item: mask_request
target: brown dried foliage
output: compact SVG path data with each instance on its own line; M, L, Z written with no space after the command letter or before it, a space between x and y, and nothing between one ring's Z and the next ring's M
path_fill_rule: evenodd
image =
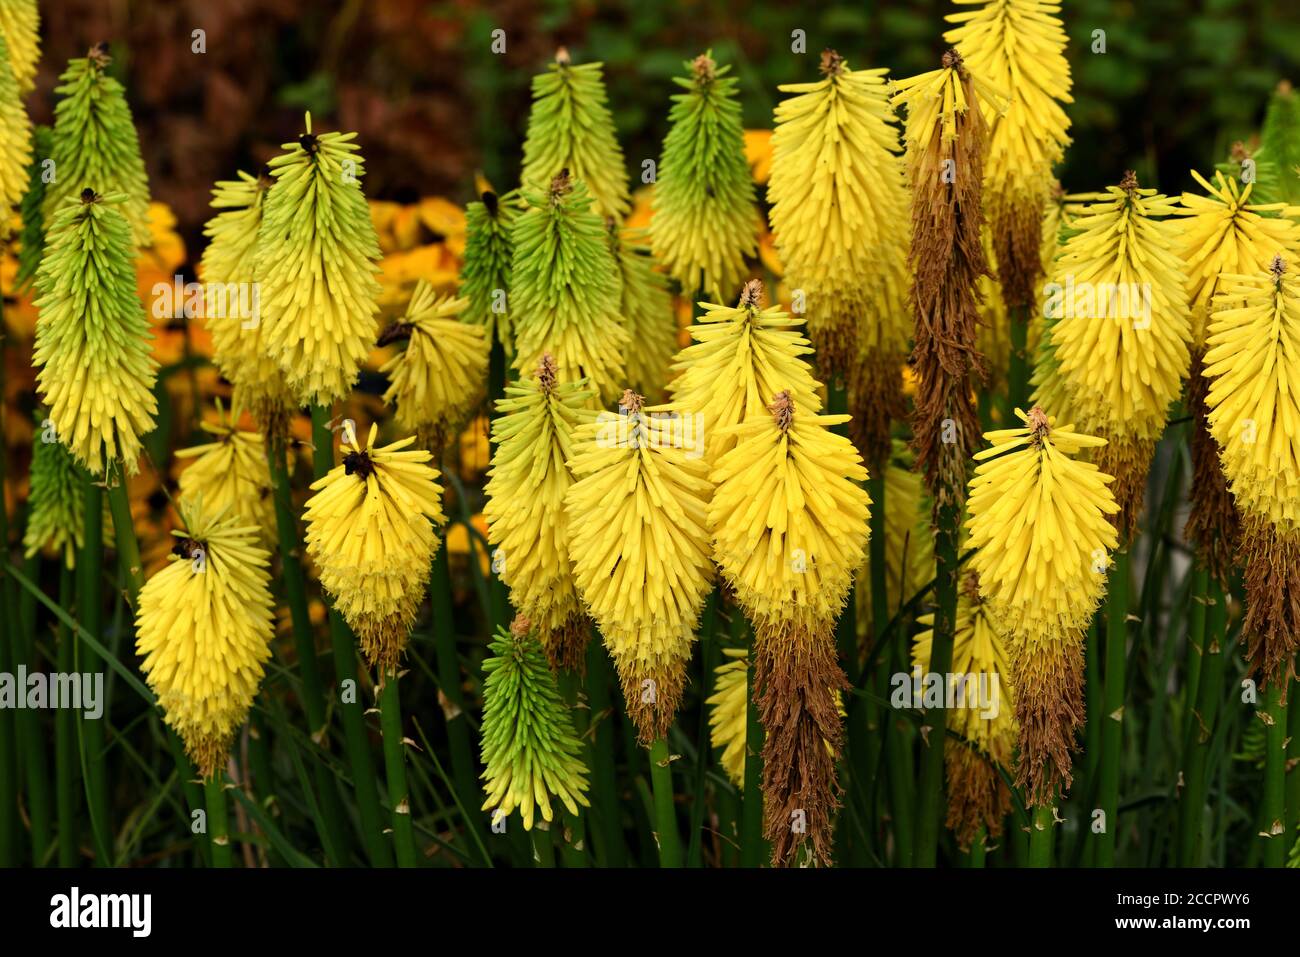
M1083 632L1077 631L1050 641L1044 639L1031 644L1019 638L1012 640L1010 649L1012 684L1016 690L1015 707L1019 730L1016 785L1025 789L1026 803L1035 806L1051 803L1057 791L1067 791L1072 781L1072 752L1077 750L1076 732L1083 725L1086 713L1083 692L1085 659Z
M1218 444L1208 430L1206 398L1210 383L1202 374L1204 352L1197 352L1192 358L1188 390L1188 404L1194 425L1191 442L1192 473L1189 514L1184 534L1193 545L1198 562L1226 589L1233 562L1233 556L1241 536L1241 520L1221 465Z
M852 417L848 425L850 437L873 476L882 476L891 455L891 424L894 419L902 419L908 411L902 385L901 364L897 359L863 351L849 369L848 386L848 404Z
M836 693L850 687L839 665L832 631L828 627L811 630L786 627L761 629L755 643L754 695L765 736L763 751L764 834L772 846L772 865L785 867L799 862L799 850L806 848L814 863L827 865L832 862L834 812L839 806L835 764L841 750L842 726Z
M679 706L686 681L686 660L675 660L666 667L639 664L635 671L618 668L620 683L628 714L637 730L638 742L647 749L654 741L667 736Z
M1240 549L1245 568L1247 607L1242 629L1242 640L1247 646L1247 658L1253 672L1261 677L1263 688L1275 681L1282 681L1284 702L1288 682L1295 674L1295 655L1300 643L1300 530L1281 531L1264 517L1251 515L1244 517Z
M588 619L584 614L574 613L558 628L543 636L544 648L553 671L572 671L580 675L585 674L587 644L591 634Z
M1133 540L1138 533L1138 525L1143 505L1146 483L1156 441L1127 438L1110 438L1106 445L1095 450L1093 459L1101 472L1113 476L1112 492L1120 510L1109 518L1119 532L1121 546Z
M946 744L945 760L948 794L948 807L946 825L956 835L960 849L967 851L980 828L985 828L989 837L996 838L1002 834L1003 820L1010 810L1010 793L1000 775L987 756L970 746L951 741Z
M914 273L911 295L915 319L915 343L912 359L917 378L913 427L918 469L924 473L937 510L964 500L967 464L978 445L980 429L972 388L972 377L984 378L984 361L975 344L980 300L976 281L990 272L981 240L983 180L988 131L969 76L956 58L945 54L945 62L955 62L970 108L956 117L956 137L946 143L939 128L932 130L930 141L912 152L909 169L912 188L912 240L909 254ZM953 422L952 442L944 442L945 421Z
M1041 244L1041 227L1044 203L1041 197L1037 200L1024 199L1009 204L996 215L992 237L1003 300L1008 310L1031 306L1035 302L1037 284L1042 275Z

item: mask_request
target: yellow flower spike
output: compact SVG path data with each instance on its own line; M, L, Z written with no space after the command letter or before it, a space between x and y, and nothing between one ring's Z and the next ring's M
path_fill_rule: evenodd
M790 623L818 628L834 622L843 607L855 570L862 566L868 534L869 496L859 484L868 476L852 443L829 428L847 421L849 416L796 412L797 400L783 390L772 399L773 413L726 429L739 441L713 468L710 477L716 488L707 515L714 542L714 558L756 629L783 628Z
M1251 203L1253 184L1242 186L1235 180L1216 170L1213 185L1194 169L1190 173L1208 195L1203 196L1185 192L1181 198L1182 208L1174 211L1182 215L1180 253L1183 258L1188 281L1188 296L1192 311L1193 347L1203 349L1208 321L1221 276L1261 273L1268 268L1274 256L1280 254L1293 263L1300 245L1300 230L1289 216L1300 214L1300 210L1283 203L1261 205Z
M1186 534L1195 546L1198 559L1220 582L1228 581L1241 525L1220 464L1218 444L1210 437L1205 419L1209 380L1202 374L1207 327L1223 275L1261 274L1277 254L1294 263L1300 234L1290 215L1300 211L1283 203L1261 205L1253 203L1254 183L1241 186L1237 179L1216 171L1213 185L1193 169L1192 174L1208 195L1182 194L1182 253L1188 274L1192 319L1192 354L1187 403L1195 422L1192 443L1193 478Z
M960 846L968 847L982 826L991 838L1001 835L1003 820L1010 809L1010 794L995 767L1012 768L1018 733L1007 638L991 609L979 596L977 575L969 574L964 579L957 603L951 672L963 682L953 693L960 705L949 713L948 729L966 739L964 743L948 741L945 746L948 802L947 826L955 832ZM933 613L917 618L927 628L915 636L912 652L913 665L924 675L929 673L934 619Z
M494 564L510 591L512 606L532 623L553 666L566 670L581 669L590 629L574 581L568 546L568 517L563 503L573 480L566 463L574 455L574 433L580 423L594 417L586 408L591 395L585 380L561 383L554 358L546 353L534 377L508 385L491 428L497 444L485 489L486 501L484 509Z
M1004 110L986 109L990 132L984 189L985 205L990 220L1003 297L1008 307L1028 306L1033 301L1042 269L1039 247L1041 225L1054 165L1060 161L1069 142L1069 119L1062 106L1072 102L1070 66L1064 52L1068 41L1060 17L1060 4L1049 0L954 0L958 5L979 7L947 15L947 21L960 25L944 34L973 72L1008 94Z
M1092 464L1071 458L1082 449L1103 447L1105 440L1072 431L1073 425L1060 425L1037 407L1027 414L1017 408L1023 427L986 433L985 437L993 446L976 454L979 464L969 484L968 547L978 549L969 566L979 575L981 592L1016 634L1037 634L1086 627L1105 590L1109 555L1118 545L1116 529L1105 517L1119 510L1108 485L1114 480Z
M353 133L312 133L310 113L305 121L307 131L268 164L276 180L265 200L256 256L265 348L281 367L287 384L301 405L316 404L327 406L348 394L375 340L380 248L361 185L365 167Z
M728 660L715 668L714 675L714 692L705 702L709 709L710 741L712 748L721 752L719 761L728 779L738 788L743 788L746 746L748 703L748 652L742 648L725 648L722 653Z
M174 452L177 459L194 459L180 474L179 484L182 501L203 503L203 507L212 514L230 513L242 525L255 526L259 533L259 544L269 546L275 535L274 505L264 436L258 432L238 428L238 410L226 413L218 400L216 422L201 422L201 429L214 437L214 441Z
M11 66L20 94L24 95L33 90L37 64L40 57L39 12L37 0L0 0L0 36L8 47Z
M809 328L818 351L819 367L825 376L842 375L855 356L864 303L884 247L897 247L898 223L906 216L907 199L903 181L898 132L882 69L853 71L838 54L828 48L821 56L822 81L780 86L781 92L793 94L776 106L771 178L768 189L772 226L789 285L805 291ZM867 309L872 324L894 318L877 309Z
M277 362L269 356L256 281L255 258L265 199L272 182L269 174L255 177L241 171L236 180L218 181L213 188L212 208L218 211L203 229L209 241L200 260L199 274L205 284L204 321L212 337L214 362L233 386L233 405L249 410L265 432L278 437L287 433L287 417L296 404Z
M1105 591L1111 552L1118 546L1118 533L1107 517L1119 511L1109 486L1113 477L1101 473L1094 464L1071 458L1083 449L1103 447L1105 440L1073 432L1036 407L1029 414L1015 410L1025 427L986 433L993 446L980 452L968 499L968 546L977 549L968 566L978 577L979 594L1006 635L1010 652L1012 684L1017 691L1016 714L1020 726L1018 780L1035 806L1053 801L1056 788L1069 788L1075 733L1083 718L1083 633Z
M270 656L274 603L270 592L269 553L257 544L258 529L227 513L207 511L196 502L181 505L182 529L172 532L179 540L168 565L148 580L139 595L136 652L144 659L140 666L164 713L166 723L176 731L202 776L210 777L221 770L234 735L247 716Z
M680 352L672 364L675 375L669 386L671 400L665 407L702 426L702 436L696 432L695 441L703 440L706 459L712 464L737 443L730 427L757 417L768 417L767 404L778 391L789 390L801 409L814 412L820 409L819 384L813 378L811 368L803 357L813 352L808 340L797 330L803 320L789 315L778 304L762 308L763 285L759 280L748 281L736 307L726 307L708 302L699 303L704 312L689 330L694 343Z
M1070 224L1075 231L1058 255L1046 303L1054 358L1082 430L1104 437L1109 442L1096 459L1103 469L1116 477L1116 498L1122 508L1116 521L1127 537L1134 533L1154 444L1163 431L1170 404L1178 398L1189 367L1191 334L1186 283L1180 259L1182 220L1170 218L1178 210L1172 199L1140 186L1131 170L1118 187L1108 187L1105 193L1071 197L1075 201L1091 201Z
M1267 681L1285 681L1293 672L1300 630L1292 598L1300 587L1300 449L1295 436L1300 435L1300 408L1294 390L1300 356L1300 281L1279 254L1262 275L1221 275L1210 324L1203 374L1211 382L1206 399L1208 425L1219 447L1222 466L1243 521L1241 549L1246 565L1247 613L1243 628L1251 667Z
M357 635L368 662L385 673L398 665L429 577L431 560L440 543L433 527L445 523L437 471L428 464L432 455L426 450L408 449L416 440L409 437L376 449L377 425L372 425L367 440L362 444L349 426L345 426L342 463L310 486L316 494L305 504L306 549L319 571L321 583L333 598L336 607Z
M18 65L13 63L3 30L0 30L0 240L8 239L12 223L12 209L20 204L27 187L28 179L27 171L32 159L32 125L19 93L19 84L13 71ZM4 19L0 16L0 28Z
M487 374L489 346L484 327L464 322L459 317L468 304L468 299L436 296L432 284L422 279L417 284L404 318L386 330L379 340L380 346L405 337L406 346L379 370L389 376L390 384L382 399L395 408L395 422L401 431L416 433L418 444L440 457L443 446L481 402Z
M578 592L597 625L617 669L629 712L645 745L664 737L680 701L698 617L712 580L706 513L709 494L708 466L699 451L682 448L679 417L643 412L642 397L626 389L617 414L606 413L578 427L569 466L575 481L565 495L568 545Z

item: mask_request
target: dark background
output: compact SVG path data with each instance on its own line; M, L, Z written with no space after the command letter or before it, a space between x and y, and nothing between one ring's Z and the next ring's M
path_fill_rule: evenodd
M67 61L102 39L112 44L117 74L128 86L154 197L172 206L194 259L212 182L261 163L301 130L303 109L311 108L318 128L357 130L367 163L366 192L373 198L406 201L437 194L462 203L472 195L474 172L481 169L500 189L514 184L529 102L528 83L563 43L578 61L604 60L612 105L631 171L659 152L672 84L684 60L709 47L741 77L746 127L770 127L777 84L813 79L821 47L834 46L857 68L888 66L896 77L933 69L943 48L944 15L959 9L947 0L838 3L642 0L608 2L359 0L41 0L44 56L31 111L39 122L50 122L57 75ZM1190 186L1189 166L1207 170L1238 140L1254 132L1267 94L1282 77L1300 81L1300 4L1256 0L1213 0L1198 4L1152 0L1066 0L1063 7L1074 79L1073 144L1060 175L1069 190L1091 190L1116 181L1129 166L1169 193ZM790 34L796 27L807 32L807 54L790 53ZM491 53L491 31L506 30L507 53ZM206 30L206 53L191 53L193 29ZM1093 30L1105 30L1106 53L1092 53Z

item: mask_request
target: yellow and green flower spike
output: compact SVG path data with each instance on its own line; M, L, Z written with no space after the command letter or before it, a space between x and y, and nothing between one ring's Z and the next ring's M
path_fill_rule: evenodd
M698 291L720 302L732 300L746 276L745 257L756 255L759 219L755 204L755 189L745 154L737 79L728 75L731 66L719 66L707 52L685 64L690 76L673 81L686 92L674 95L654 191L650 235L655 257L680 285L684 295L694 296Z
M584 380L561 383L554 359L546 353L534 375L506 386L504 397L497 404L498 417L491 423L495 448L485 489L488 536L498 574L508 587L513 608L530 621L554 666L568 671L581 668L590 627L574 582L568 542L568 517L563 504L573 480L566 463L574 456L574 434L579 424L592 418L588 405L591 395Z
M466 244L460 277L461 283L459 294L469 301L462 317L466 322L483 326L489 342L500 342L508 358L514 351L514 334L509 302L513 251L512 231L519 204L518 194L513 192L500 196L486 189L478 201L470 203L466 209Z
M519 616L508 633L500 628L482 665L485 674L481 742L485 799L481 809L491 811L495 823L518 809L525 830L531 830L538 816L549 824L555 817L554 801L573 815L587 805L588 771L581 757L583 745L575 730L570 706L565 702L543 650L525 618Z
M621 221L630 209L627 170L607 103L602 63L573 64L566 49L561 48L545 73L535 76L532 82L533 99L523 151L521 181L525 189L534 192L544 191L562 169L586 184L593 198L593 211L600 217Z
M562 382L586 378L598 393L591 403L594 408L619 396L626 370L627 332L621 320L617 268L607 240L604 221L591 210L592 200L586 186L563 171L555 176L544 192L524 192L529 207L514 220L511 307L515 331L515 368L522 374L532 374L546 352L554 356Z
M440 457L444 446L482 401L488 366L488 345L483 327L463 322L460 317L468 304L467 299L436 295L432 284L422 278L416 285L404 317L381 336L381 344L405 338L405 346L384 364L380 371L389 376L390 384L382 399L395 409L395 421L400 431L416 434L418 443Z
M306 115L306 132L269 163L275 182L265 200L255 256L266 351L279 365L288 387L300 405L329 405L347 395L358 378L360 367L374 345L377 333L379 244L361 184L365 166L353 133L313 133L310 113Z
M55 109L51 157L56 177L47 185L43 209L45 221L51 222L62 208L88 188L104 196L122 194L121 211L130 225L133 242L138 249L153 245L149 219L150 190L131 111L121 84L106 73L111 61L106 44L100 44L90 50L85 58L72 59L54 92L61 97Z
M19 95L25 95L33 89L37 64L40 58L40 18L37 0L0 0L0 36L8 46L11 68L17 81Z
M256 177L240 171L237 179L216 182L210 206L218 212L205 224L204 233L208 240L198 270L205 284L204 321L212 337L215 364L233 385L232 403L237 407L248 409L265 432L278 438L286 429L286 419L297 404L277 361L268 353L264 306L256 282L256 254L265 201L272 182L268 174Z
M149 323L137 294L133 262L135 251L129 224L122 211L126 198L120 195L101 197L89 189L56 212L50 225L45 254L36 278L38 319L33 364L38 369L37 384L58 435L81 465L99 477L116 461L130 474L136 473L142 437L153 429L157 407L154 391L157 364L150 353Z
M76 555L81 546L84 529L84 507L83 480L78 474L75 461L68 449L51 432L47 432L38 416L33 430L35 438L32 461L26 526L23 537L24 555L29 558L39 553L60 557L68 569L74 568Z
M176 459L191 460L179 475L180 501L195 503L211 514L227 514L237 519L241 525L257 527L260 545L270 546L276 531L271 482L264 436L260 432L238 428L238 410L225 411L218 399L216 420L201 422L201 429L213 437L213 441L175 451Z

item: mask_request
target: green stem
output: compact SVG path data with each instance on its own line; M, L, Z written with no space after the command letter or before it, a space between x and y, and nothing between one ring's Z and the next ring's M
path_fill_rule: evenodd
M763 799L762 788L764 733L755 699L755 665L753 643L750 639L747 666L747 683L746 742L741 813L741 866L751 868L762 867L770 852L763 834ZM748 625L739 607L732 605L732 639L744 638L748 633Z
M1055 819L1053 803L1048 803L1034 809L1030 829L1028 866L1032 868L1046 868L1052 866L1055 837Z
M623 838L621 806L618 799L615 759L615 737L613 723L613 704L610 691L609 662L599 639L593 636L587 644L587 690L591 721L595 734L589 734L593 758L591 817L595 834L599 838L604 867L623 867L627 865L626 850Z
M63 708L57 710L55 717L55 785L57 805L58 865L63 868L76 866L78 858L78 790L79 786L76 745L76 718L72 709ZM60 621L57 633L57 667L60 673L69 674L75 671L73 637L67 625ZM59 606L65 609L71 608L75 600L74 572L61 560L59 586Z
M872 746L866 700L857 695L845 695L843 701L847 715L845 723L847 751L842 762L846 775L845 786L851 798L858 788L867 789L869 780ZM845 676L853 688L861 685L861 660L857 632L855 587L850 587L844 609L836 625L837 650ZM841 813L841 831L844 838L837 842L843 849L850 863L865 864L867 850L858 834L870 831L869 822L860 819L859 804L850 799ZM848 412L847 388L842 377L834 377L828 385L828 414L843 414ZM872 513L880 512L883 507L873 496L880 489L872 488ZM847 435L847 423L833 427L838 434Z
M405 751L397 672L391 669L383 678L379 694L384 755L389 797L392 807L392 826L396 858L399 867L410 868L417 866L418 857L413 829L405 762Z
M1287 839L1292 841L1297 839L1297 830L1300 826L1300 707L1294 703L1296 694L1300 694L1300 681L1292 681L1290 688L1290 693L1287 717L1286 784L1286 829Z
M1184 682L1184 719L1181 737L1185 743L1192 732L1194 715L1200 675L1204 662L1204 648L1206 633L1207 612L1206 597L1209 586L1209 572L1198 565L1193 568L1188 610L1188 633Z
M1104 817L1104 828L1098 836L1095 861L1097 867L1113 867L1114 863L1118 828L1119 783L1123 745L1123 711L1125 696L1129 594L1130 556L1125 547L1115 553L1108 586L1102 738L1099 774L1099 805Z
M84 529L82 551L78 565L79 578L77 602L80 621L87 633L102 641L103 635L100 585L103 553L103 485L94 476L86 475L84 479ZM113 862L110 840L107 779L104 764L104 736L102 720L91 720L79 713L77 719L86 796L95 849L95 861L100 866L110 866ZM78 650L77 670L94 673L106 667L95 650L84 643Z
M875 648L885 640L890 616L887 583L886 487L882 471L869 477L867 488L871 499L869 553L869 584L871 604L871 647ZM878 698L874 695L861 701L864 718L867 751L865 768L854 771L858 775L859 803L868 809L868 818L864 823L870 841L875 841L876 831L874 820L874 784L878 779L886 729L889 723ZM889 661L886 654L883 661L878 657L870 675L860 676L859 685L879 691L880 679L875 678ZM854 864L864 863L855 857Z
M681 868L683 859L681 841L677 824L672 785L672 775L666 738L659 738L652 743L649 750L649 756L655 816L655 824L661 866L665 868Z
M534 866L541 868L555 868L554 836L550 830L550 826L544 822L536 822L530 833L534 852Z
M708 800L708 771L712 764L713 755L709 743L709 708L700 707L695 740L699 743L694 770L694 794L691 802L688 829L689 839L686 852L686 867L703 867L704 844L706 831L704 823ZM708 596L701 612L698 629L700 673L699 687L701 700L706 701L713 695L715 671L721 652L717 635L718 606L722 599L722 586L716 586Z
M927 710L924 719L930 730L922 742L919 794L913 865L920 867L936 867L939 836L944 816L944 747L947 723L946 709L941 701L938 707ZM952 663L958 587L958 545L960 509L953 503L940 510L935 552L937 562L936 595L937 603L929 672L945 677L952 669Z
M570 813L567 809L561 809L560 827L556 834L565 867L588 867L586 847L586 814L581 811L577 814ZM583 761L589 769L592 765L591 747L588 732L590 714L589 710L580 699L581 682L578 674L572 671L561 671L557 677L558 688L573 717L575 732L582 743Z
M17 723L14 712L0 708L0 867L16 867L19 863L20 825L18 811ZM10 556L9 523L5 491L8 449L5 439L4 416L6 405L5 371L7 367L6 352L7 338L3 317L3 296L0 294L0 558L7 563ZM13 663L12 650L16 647L17 635L11 632L11 616L7 610L17 608L17 588L7 574L0 577L0 596L4 599L5 611L0 613L0 672L9 672Z
M1263 866L1271 868L1284 868L1290 844L1286 830L1285 781L1287 718L1288 706L1282 703L1284 684L1274 681L1267 690L1265 712L1269 718L1266 724L1264 782L1261 804L1260 838L1263 842L1262 855Z
M120 467L115 465L110 469L108 483L108 502L113 521L115 542L121 572L126 582L128 606L133 616L138 604L138 596L144 585L144 573L130 508L127 486Z
M462 671L456 645L450 573L445 545L435 553L431 567L430 588L431 616L439 686L446 703L443 708L452 762L452 778L461 802L467 813L464 824L468 832L478 832L480 840L472 843L482 844L482 821L474 812L482 803L478 780L478 771L472 747L464 694L462 690Z
M271 446L267 450L275 511L283 588L289 610L300 679L302 705L306 714L310 737L324 748L328 741L328 723L324 688L314 633L309 614L302 560L301 540L292 502L291 485L284 449ZM347 837L346 820L336 782L324 760L312 761L314 780L321 810L316 826L327 858L337 866L344 866ZM386 842L377 837L364 841L372 867L391 866L392 857ZM381 831L377 819L362 827L363 840Z
M323 594L328 608L329 630L338 686L340 712L344 728L345 747L352 772L354 790L363 837L371 860L386 859L388 853L383 836L382 817L374 768L370 755L361 699L354 637L343 618ZM319 479L328 473L334 466L333 435L329 428L330 410L322 406L313 404L312 411L314 476ZM346 693L343 684L346 680L353 683L351 693Z
M1008 428L1010 423L1015 422L1014 409L1018 407L1023 408L1028 399L1030 366L1027 345L1029 318L1029 306L1015 306L1008 310L1008 321L1010 329L1010 343L1008 373L1008 389L1000 425L1001 428Z
M212 867L217 868L230 868L232 864L232 850L230 842L227 805L225 791L224 773L219 770L204 780L204 791L207 829L212 849Z
M889 802L897 865L901 867L912 867L913 860L915 828L914 809L912 750L906 721L890 709L884 712L884 751L889 789ZM890 674L906 673L905 652L906 637L901 633L889 643Z
M987 850L987 831L985 827L981 826L973 837L969 850L965 856L965 866L969 869L981 869L986 866Z
M21 757L25 776L26 800L24 805L28 816L32 866L45 867L50 850L52 807L45 737L42 731L39 710L21 709L16 712L17 754ZM34 637L35 594L24 589L17 601L12 593L18 585L7 574L2 582L6 592L10 635L12 639L10 651L15 667L26 667L28 674L38 673L40 669ZM30 580L40 581L40 554L34 554L24 564L24 572Z
M1195 697L1190 704L1184 746L1183 787L1180 796L1178 812L1178 867L1202 866L1202 828L1206 807L1208 759L1224 689L1223 680L1227 657L1230 653L1226 632L1226 602L1224 593L1216 581L1207 580L1203 603L1206 614L1201 646L1202 659Z

